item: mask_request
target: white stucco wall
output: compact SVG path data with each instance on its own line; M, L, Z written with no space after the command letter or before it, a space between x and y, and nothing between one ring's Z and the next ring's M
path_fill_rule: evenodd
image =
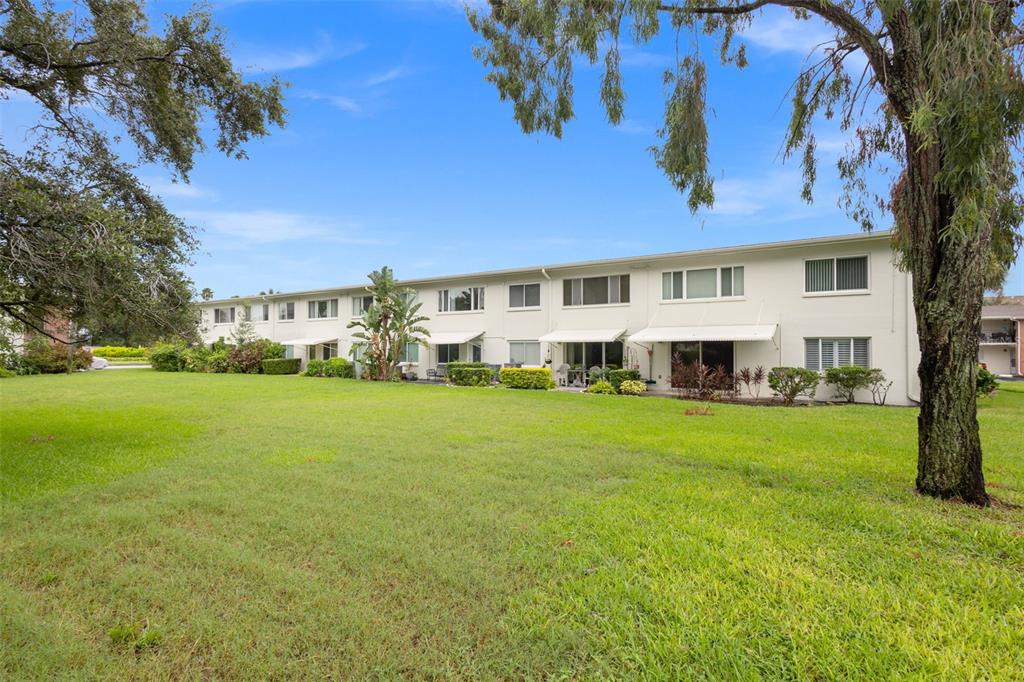
M625 328L627 337L647 327L778 324L774 341L735 342L735 368L780 365L803 366L805 337L871 337L870 364L883 370L894 383L889 394L890 404L908 404L916 392L917 347L908 276L894 268L887 235L821 239L808 243L775 245L628 259L618 261L410 282L430 319L426 326L434 333L481 331L482 360L496 365L509 362L509 341L533 341L553 330ZM352 296L365 295L360 287L313 293L279 294L264 298L271 304L271 320L254 324L258 334L281 342L302 338L339 338L339 354L347 356L352 345L346 325L351 320ZM744 266L744 296L728 300L662 301L662 272L713 266ZM866 293L817 295L804 293L804 259L866 255L869 259L869 289ZM568 307L562 305L562 280L566 278L629 274L630 302L620 304ZM639 360L641 373L666 389L670 384L671 367L669 342L643 346L626 342ZM438 289L478 285L485 288L485 310L468 312L437 312ZM537 282L541 289L541 309L520 310L508 308L508 285ZM307 300L338 297L339 318L330 320L307 320ZM232 324L213 325L213 308L233 304L225 301L203 304L204 341L230 336ZM549 358L554 369L565 360L562 344L541 344L541 359ZM277 321L276 303L295 301L296 319L290 322ZM433 347L420 350L419 374L436 365L436 352ZM817 397L830 398L830 390L822 386ZM653 366L648 365L647 347L653 347ZM255 298L237 300L237 305L259 301ZM463 346L461 358L469 358L468 347ZM859 398L869 402L867 392ZM771 393L764 385L762 395Z

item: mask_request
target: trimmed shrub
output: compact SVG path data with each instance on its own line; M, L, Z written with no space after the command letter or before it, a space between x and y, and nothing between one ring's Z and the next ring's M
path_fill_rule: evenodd
M596 394L606 394L608 395L615 394L615 389L609 381L599 380L592 383L585 389L587 393Z
M260 348L262 352L262 357L264 360L269 359L284 359L286 350L284 344L279 343L265 338L261 338L251 344L252 345Z
M262 369L263 349L260 345L254 343L236 347L228 352L227 359L228 373L238 373L255 374L260 373Z
M836 397L851 403L855 400L855 391L866 388L872 383L872 374L875 370L868 369L853 365L829 368L825 371L825 382L835 386Z
M157 371L172 372L182 371L182 362L181 355L186 350L184 345L173 343L157 343L150 351L150 363L152 368Z
M820 374L810 369L794 367L773 367L768 374L768 383L771 390L781 397L785 405L792 405L797 397L804 396L813 400L815 391L820 381Z
M607 373L607 379L618 392L623 381L641 381L640 371L636 369L609 369Z
M202 346L191 348L187 348L181 351L179 358L180 371L191 372L206 372L208 369L211 352Z
M304 375L314 377L355 378L355 369L353 364L348 359L337 357L326 360L309 360Z
M291 375L296 374L300 371L301 360L298 358L270 358L262 360L262 365L263 373L269 375Z
M998 388L998 379L996 375L983 366L979 366L976 382L976 393L978 397L987 397L993 395Z
M213 350L208 357L206 371L213 373L227 373L229 370L229 364L228 360L229 350Z
M494 372L492 368L483 363L449 363L446 367L448 382L454 385L463 386L489 386L494 380Z
M19 372L23 374L55 374L68 372L68 349L66 345L60 344L53 344L47 339L40 337L35 337L29 343L25 353L20 357ZM92 355L87 351L81 348L75 348L72 352L71 362L73 370L79 370L88 369L92 362Z
M638 396L646 391L647 387L645 383L641 381L632 379L626 379L621 382L617 389L619 393L623 395Z
M98 346L91 349L93 356L107 358L132 358L145 359L148 353L148 349L143 347L109 346Z
M522 389L547 390L555 387L550 368L501 368L499 374L501 383L509 388Z

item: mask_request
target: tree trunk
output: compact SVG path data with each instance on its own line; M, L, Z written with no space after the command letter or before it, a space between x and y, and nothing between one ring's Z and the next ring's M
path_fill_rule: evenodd
M985 257L990 247L991 225L982 225L967 231L949 230L955 207L953 199L939 191L935 178L941 166L941 151L935 147L921 150L918 141L908 136L908 173L897 192L898 214L905 238L909 238L909 256L921 356L918 372L921 384L921 402L918 423L918 470L916 482L918 492L946 499L957 498L972 504L988 506L982 469L982 455L976 411L976 378Z

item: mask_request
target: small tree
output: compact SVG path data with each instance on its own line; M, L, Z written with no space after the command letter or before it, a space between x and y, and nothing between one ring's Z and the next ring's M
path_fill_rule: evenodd
M241 311L237 318L235 326L231 333L231 338L236 347L242 347L254 341L256 337L255 328L250 318L249 306L241 306Z
M828 368L825 373L825 382L835 387L837 397L847 402L854 403L856 391L868 387L871 383L873 370L868 369L854 365Z
M768 374L768 385L783 401L788 406L793 405L796 399L801 396L813 399L820 380L819 374L813 370L795 367L773 367Z
M369 275L371 283L367 290L373 297L373 302L360 318L349 323L347 327L358 329L352 336L358 341L353 344L352 353L354 358L360 354L365 376L370 379L381 381L391 381L400 379L398 366L406 346L412 343L425 344L430 332L419 324L430 319L419 314L422 303L414 301L414 291L397 283L390 268L385 266Z

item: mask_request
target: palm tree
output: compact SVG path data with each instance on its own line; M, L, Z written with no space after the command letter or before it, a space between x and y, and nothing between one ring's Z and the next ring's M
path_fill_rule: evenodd
M398 285L390 268L386 266L369 274L371 283L366 289L373 297L373 301L360 318L349 323L347 327L359 329L351 335L357 340L352 349L353 358L361 353L365 376L370 379L382 381L391 381L400 379L398 366L405 347L411 343L425 344L430 332L419 324L430 319L418 313L423 303L414 301L414 290Z

